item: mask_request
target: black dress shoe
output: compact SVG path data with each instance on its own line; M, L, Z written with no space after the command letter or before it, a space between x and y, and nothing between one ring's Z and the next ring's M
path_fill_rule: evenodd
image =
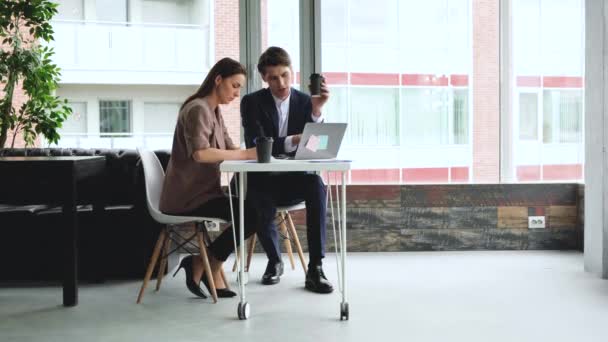
M279 283L280 277L283 273L283 261L275 262L269 261L265 271L262 278L262 284L267 285L271 285Z
M333 287L331 283L327 279L322 269L321 264L316 266L309 266L308 271L306 275L305 288L312 292L318 293L325 294L333 292Z
M173 275L173 278L178 273L180 269L184 268L186 275L186 285L189 291L193 294L199 297L203 298L207 298L206 294L202 290L198 284L192 279L193 267L193 256L190 255L182 259L177 269Z
M228 298L236 296L237 294L229 289L223 288L220 289L216 288L216 292L218 297L221 298ZM206 276L204 272L201 278L201 279L203 283L206 287L210 294L211 293L212 293Z

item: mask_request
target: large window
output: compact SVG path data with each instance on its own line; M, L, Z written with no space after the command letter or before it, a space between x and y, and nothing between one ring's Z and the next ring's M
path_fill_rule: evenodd
M584 63L584 0L512 0L510 9L511 13L509 25L512 39L509 44L503 44L504 52L513 61L503 67L509 67L511 97L504 102L511 107L510 117L511 125L502 129L508 139L502 143L511 145L510 152L502 156L507 168L501 180L505 182L564 181L582 180L584 156L584 117L583 113L584 93L583 85Z
M295 88L299 88L299 84L300 76L299 72L300 68L300 47L299 24L299 0L267 0L262 2L262 43L261 50L263 51L270 46L278 46L283 48L289 53L292 63L292 67L294 72L293 85Z
M566 91L558 90L545 90L543 93L543 108L544 112L543 117L544 121L543 128L543 143L582 143L582 135L584 128L582 123L583 119L582 104L583 100L582 91L576 90L570 90Z
M537 93L523 92L519 94L519 108L520 106L519 115L519 140L529 140L533 141L538 139L538 110L539 102Z
M100 101L99 105L100 121L100 133L130 133L132 130L131 105L129 101Z
M349 122L349 136L347 143L353 146L359 145L370 146L394 146L399 145L399 128L400 122L398 114L399 110L398 90L394 88L363 88L353 87L351 90L352 104Z
M323 113L327 121L349 123L339 158L353 159L352 183L435 183L581 181L584 152L584 10L584 0L321 0L321 66L332 93ZM57 63L62 69L62 81L58 94L86 105L88 134L92 136L107 131L127 131L133 137L142 137L136 144L147 144L149 136L157 136L171 119L167 105L179 104L196 90L215 61L227 56L239 59L239 6L253 3L234 0L60 0L60 15L55 23ZM294 87L309 75L300 75L300 52L301 38L314 35L300 33L300 0L266 0L254 3L261 5L261 50L275 44L290 52L294 69ZM98 108L100 99L129 99L129 116L106 123L109 109ZM232 137L236 141L240 135L239 105L236 101L223 111ZM255 77L255 56L248 67Z
M331 88L331 98L326 111L328 121L348 122L346 139L340 157L354 160L350 181L354 183L429 182L468 182L472 163L471 134L472 116L469 84L472 53L470 39L470 2L466 0L433 1L395 0L366 1L352 0L323 0L322 4L322 66ZM439 178L432 176L437 174L446 175Z

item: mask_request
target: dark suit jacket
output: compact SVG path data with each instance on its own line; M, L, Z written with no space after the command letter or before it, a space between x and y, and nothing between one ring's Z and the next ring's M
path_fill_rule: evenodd
M249 94L243 97L240 105L242 124L244 128L245 142L248 148L255 146L254 139L260 135L262 129L264 135L268 137L272 137L274 141L272 155L286 154L284 146L285 137L279 138L279 119L278 114L273 96L268 88L265 88ZM291 94L289 108L288 126L287 135L302 134L306 122L313 122L312 115L312 105L310 96L291 87Z

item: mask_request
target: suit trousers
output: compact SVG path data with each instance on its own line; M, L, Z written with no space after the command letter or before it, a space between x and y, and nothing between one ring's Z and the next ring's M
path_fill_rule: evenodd
M275 223L276 207L296 204L304 201L306 205L306 214L307 238L309 253L309 265L320 265L325 255L326 231L326 188L321 177L315 174L300 172L290 172L286 173L248 173L247 200L254 207L257 214L257 237L271 262L277 262L281 260L279 245L278 233Z

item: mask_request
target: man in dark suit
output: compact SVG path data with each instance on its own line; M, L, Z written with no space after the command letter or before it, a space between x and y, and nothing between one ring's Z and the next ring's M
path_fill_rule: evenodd
M283 264L279 247L278 234L274 221L277 206L295 204L305 200L306 208L307 239L309 250L309 262L305 285L306 289L319 293L329 293L333 291L332 285L326 278L322 269L322 261L325 249L326 215L326 188L319 175L302 172L288 173L251 173L248 177L248 198L256 204L258 215L258 238L269 259L265 272L261 282L268 285L278 283L283 272ZM244 96L241 102L241 115L247 148L255 146L255 138L262 135L273 138L272 156L295 154L306 122L322 122L322 108L329 98L329 90L323 81L321 88L321 96L312 97L291 87L293 78L290 56L280 47L270 47L260 56L257 68L268 87Z

